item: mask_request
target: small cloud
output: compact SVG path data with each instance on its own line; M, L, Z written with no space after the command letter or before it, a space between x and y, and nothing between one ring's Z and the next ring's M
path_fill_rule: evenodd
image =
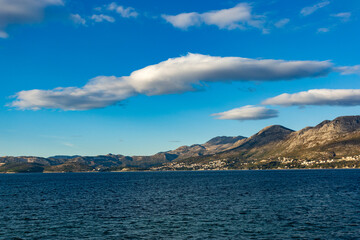
M176 140L171 140L167 142L176 143L180 143L182 141Z
M350 13L352 12L343 12L341 13L333 14L330 16L338 18L342 21L345 22L349 21L352 14Z
M72 148L76 146L75 145L71 143L67 142L66 142L61 143L65 146Z
M312 105L325 106L323 105L332 106L356 106L360 105L360 89L312 89L310 90L296 93L292 94L285 93L272 98L267 99L261 103L267 105L292 106L303 106Z
M198 13L194 12L190 13L182 13L177 15L171 16L173 15L167 15L163 14L162 16L164 19L175 27L178 28L185 30L189 28L191 26L200 26L202 22L202 21Z
M74 23L78 25L82 25L86 26L86 20L78 14L70 14L70 18Z
M114 11L121 15L124 18L132 18L130 17L136 18L139 14L134 8L130 7L125 7L118 5L114 2L113 2L107 6L107 9L111 11Z
M163 14L162 16L167 22L171 24L175 27L185 30L193 26L199 26L203 24L208 25L214 25L221 29L233 30L234 29L240 29L244 30L248 28L256 28L261 29L263 33L268 33L269 30L264 27L265 21L265 16L252 14L252 8L250 4L246 3L241 3L232 8L210 11L202 13L195 12L185 13L181 13L177 15L169 15Z
M303 8L300 12L301 15L306 16L307 16L313 13L319 9L320 9L330 4L330 1L322 1L322 2L315 4L315 5Z
M95 14L91 16L92 17L90 18L96 22L101 22L106 21L111 23L115 22L115 19L112 17L107 15L101 14Z
M319 33L326 33L330 31L330 28L320 28L316 31Z
M111 3L103 6L94 8L94 10L100 13L101 14L94 14L90 17L93 21L98 22L102 22L106 21L111 23L115 22L115 18L114 17L107 14L107 13L114 12L118 13L121 17L126 18L135 18L139 15L137 11L135 11L135 9L131 7L125 7L121 6L114 2Z
M334 69L339 72L343 75L358 74L360 75L360 65L357 65L353 66L348 66L338 67Z
M246 106L219 113L212 114L213 117L214 115L217 119L236 120L259 120L273 118L278 117L278 111L273 109L269 109L265 107L249 105Z
M4 38L4 39L9 37L9 36L5 31L1 31L0 29L0 38Z
M280 20L274 24L276 26L274 27L281 28L288 24L290 20L291 19L285 18Z

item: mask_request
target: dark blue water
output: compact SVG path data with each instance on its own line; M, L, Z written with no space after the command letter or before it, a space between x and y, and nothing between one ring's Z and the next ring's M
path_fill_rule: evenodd
M20 238L25 239L288 239L292 238L321 239L360 239L360 170L310 170L298 171L235 171L201 172L89 173L0 175L0 239Z

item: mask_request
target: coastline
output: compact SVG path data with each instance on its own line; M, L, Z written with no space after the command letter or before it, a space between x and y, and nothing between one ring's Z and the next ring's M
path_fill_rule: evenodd
M77 171L65 172L61 171L57 172L7 172L0 172L0 174L6 175L21 174L55 174L84 173L96 173L94 174L101 173L131 173L144 172L148 173L163 172L216 172L237 171L290 171L311 170L360 170L360 168L294 168L288 169L284 168L280 169L274 169L230 169L198 170L141 170L119 171Z

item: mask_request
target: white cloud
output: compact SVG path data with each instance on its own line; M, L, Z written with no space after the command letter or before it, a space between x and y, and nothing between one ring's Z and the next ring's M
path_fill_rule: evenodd
M99 76L91 80L82 88L71 87L65 88L58 88L51 90L37 90L39 89L18 92L16 95L16 100L10 104L12 106L21 109L28 109L37 110L43 108L52 109L75 110L85 110L97 108L102 108L114 104L135 94L134 90L123 78Z
M274 27L281 28L285 26L285 25L289 23L290 19L286 18L280 20L274 24L276 26Z
M171 58L158 64L149 66L133 72L129 77L131 84L138 92L150 95L177 93L193 90L193 85L202 83L200 81L208 82L231 81L262 81L289 80L307 77L315 77L324 76L332 71L332 64L327 61L295 61L273 60L263 60L235 57L219 57L197 54L189 54L183 57Z
M303 8L300 12L301 15L306 16L307 16L313 13L319 9L320 9L330 4L330 1L322 1L322 2L315 4L315 5Z
M335 70L336 71L340 72L342 75L359 74L360 74L360 65L356 65L354 66L350 66L336 67Z
M210 25L214 25L222 29L245 29L248 27L253 27L261 29L264 29L264 25L265 21L263 16L257 16L252 14L251 11L252 9L250 5L246 3L241 3L232 8L212 11L201 13L194 12L188 13L181 13L177 15L161 15L165 20L170 23L175 27L183 29L186 29L192 26L198 26L202 24Z
M350 20L351 14L352 16L351 12L341 12L343 13L332 14L331 16L341 19L341 21L345 22Z
M251 21L253 21L251 13L251 6L245 3L242 3L232 8L215 11L207 12L202 14L203 21L207 24L210 25L215 25L222 29L231 29L238 28L239 24L238 23L240 22L245 23L252 24Z
M80 25L84 25L85 27L86 23L86 20L78 14L70 14L70 18L74 23Z
M316 31L319 33L326 33L330 31L330 28L320 28Z
M91 19L95 21L96 22L100 22L107 21L112 23L116 21L115 20L113 17L107 15L101 14L95 14L91 16Z
M278 117L278 111L273 109L269 109L264 107L258 106L248 105L246 106L219 113L212 114L213 117L214 115L217 119L236 120L257 120L273 118Z
M351 106L360 105L360 89L313 89L310 90L292 94L285 93L272 98L270 98L262 102L262 104L267 105L295 106L318 105L327 105L331 106L335 105L342 106Z
M63 88L58 88L51 90L37 90L21 91L16 94L16 100L9 105L21 109L30 109L51 108L69 110L84 110L109 106L137 94L154 95L180 93L188 91L194 91L196 87L201 87L203 82L250 81L265 81L288 80L310 77L317 77L324 76L333 71L333 67L331 63L327 61L297 61L271 60L263 60L235 57L216 57L198 54L189 54L182 57L172 58L154 65L149 66L131 73L130 76L118 77L110 77L102 76L92 79L82 88L73 87Z
M128 18L132 17L136 18L139 15L137 11L135 11L135 9L131 7L126 7L128 8L121 6L118 5L114 2L113 2L107 6L107 9L111 11L115 11L119 14L124 18Z
M9 36L5 31L1 31L0 29L0 38L8 38Z
M343 13L333 14L330 16L335 17L339 19L342 23L348 22L350 20L351 14L350 12L341 12ZM338 27L339 24L334 24L329 27L325 27L319 28L317 29L317 33L325 33L330 32L333 28Z
M166 21L170 23L175 27L183 29L186 29L191 26L197 26L201 25L202 21L200 14L199 14L195 12L190 12L192 13L182 13L174 16L168 15L162 15L162 16Z
M112 3L99 7L94 8L94 10L100 12L99 14L94 14L89 18L96 22L102 22L106 21L111 23L115 22L115 18L112 16L108 15L108 13L114 12L118 13L121 17L126 18L135 18L139 15L138 12L136 12L134 8L128 7L127 8L116 4L117 3L113 2Z
M0 0L0 38L7 38L8 34L5 31L6 27L12 24L16 24L31 23L40 21L43 17L43 12L46 7L53 6L59 6L64 4L62 0Z

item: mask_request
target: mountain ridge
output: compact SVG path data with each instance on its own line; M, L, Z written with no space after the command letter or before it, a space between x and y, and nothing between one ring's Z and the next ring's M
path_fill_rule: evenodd
M216 154L216 158L227 159L246 160L273 159L282 158L307 159L324 159L331 158L336 156L341 157L360 155L360 116L346 116L339 117L331 121L326 120L313 127L306 127L297 131L292 130L279 125L270 126L266 127L247 139L240 145L235 148ZM273 130L276 126L275 135L267 139L263 135L267 135L268 129ZM208 158L214 159L214 155ZM272 130L268 133L272 135Z
M232 161L236 170L243 162L272 161L278 161L275 159L291 159L308 161L312 160L337 159L360 155L360 116L343 116L338 117L333 120L325 120L313 127L308 127L295 131L280 125L275 125L267 126L248 138L241 136L217 136L202 144L195 144L188 146L182 146L170 151L160 152L150 156L126 156L119 154L115 155L113 154L94 156L66 156L60 155L47 158L26 156L18 157L0 157L0 172L4 172L7 166L14 164L18 167L25 164L30 168L39 170L39 167L48 172L57 171L82 171L95 171L129 169L149 169L174 163L180 164L195 163L201 163L222 160L227 162Z

